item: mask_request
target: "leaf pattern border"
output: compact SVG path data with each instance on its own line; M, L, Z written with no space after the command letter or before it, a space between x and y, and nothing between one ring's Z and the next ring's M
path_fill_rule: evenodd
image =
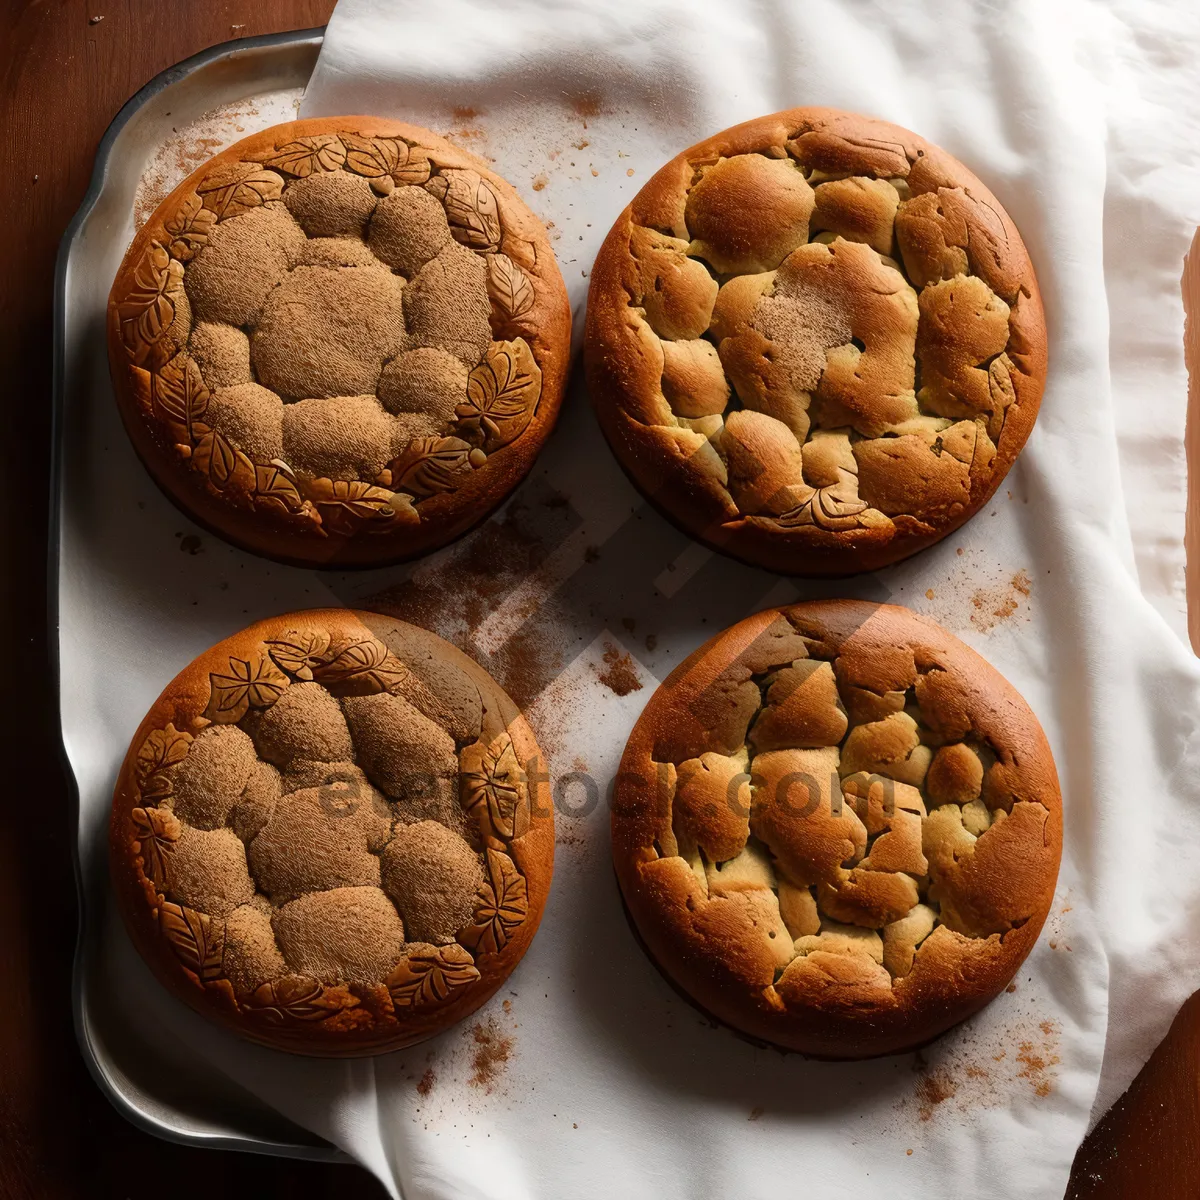
M337 133L294 137L244 162L225 165L195 186L165 219L163 240L148 245L138 270L166 278L167 263L175 286L181 287L185 266L203 249L214 225L266 203L277 201L291 182L317 172L341 171L394 185L423 186L445 206L457 238L488 261L488 291L495 318L503 324L528 317L536 300L526 271L503 253L504 227L494 186L471 168L433 166L428 149L409 139L341 130ZM322 496L328 517L321 521L321 502L306 493L289 466L278 459L264 464L232 449L220 434L202 424L203 408L201 402L187 412L180 452L213 490L233 503L257 509L278 520L297 524L320 535L356 536L365 526L373 532L389 524L381 506L387 496L396 514L406 509L411 520L431 493L411 495L363 483L371 492L363 497ZM170 360L186 354L186 347L176 347L176 355L148 361L152 394L162 390L157 378ZM135 365L146 360L147 350L126 343L126 351ZM153 331L157 337L173 315L163 308ZM187 362L208 396L197 363ZM124 301L126 308L135 301L132 287Z

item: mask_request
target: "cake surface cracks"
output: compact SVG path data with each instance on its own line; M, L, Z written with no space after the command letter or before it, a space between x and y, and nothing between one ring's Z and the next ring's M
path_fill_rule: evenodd
M938 187L919 176L918 158L860 153L835 171L803 134L772 150L716 156L695 165L679 196L680 214L671 231L631 224L628 249L634 282L628 300L633 335L660 378L657 396L642 397L643 423L670 431L689 465L723 496L731 519L746 519L784 530L809 526L832 533L888 528L900 517L935 528L967 511L991 471L1019 373L1021 305L1029 299L1026 287L995 266L970 235L982 223L997 241L1008 237L1000 217L964 187Z
M1041 848L1049 810L1017 786L1012 752L980 735L966 714L952 669L931 661L918 663L911 647L861 654L802 636L780 615L775 632L795 658L727 676L730 696L723 721L697 740L713 746L696 756L656 761L659 796L657 838L643 852L640 870L647 886L662 871L689 875L687 919L702 936L722 921L774 962L775 983L786 993L789 977L812 969L875 989L893 987L911 973L922 947L939 927L959 940L1001 938L1035 914L1041 863L1027 848ZM727 905L720 919L710 909Z

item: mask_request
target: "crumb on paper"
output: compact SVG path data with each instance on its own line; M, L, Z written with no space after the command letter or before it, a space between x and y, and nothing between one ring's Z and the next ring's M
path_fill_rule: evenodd
M512 1053L513 1040L509 1037L502 1035L494 1020L490 1019L485 1023L476 1023L472 1030L472 1036L476 1047L472 1060L474 1073L469 1080L470 1085L490 1093L503 1073Z
M423 1097L427 1097L432 1091L437 1081L437 1076L432 1067L428 1067L425 1071L416 1086L417 1092Z
M1023 604L1027 607L1032 588L1032 580L1026 568L1016 571L1007 581L1000 584L977 589L971 597L972 610L970 617L971 623L977 628L986 632L1016 616Z
M630 654L621 652L613 643L606 643L603 655L604 670L596 669L599 680L615 694L622 697L641 689L643 685L638 678Z
M958 1090L957 1082L943 1069L939 1068L923 1076L918 1082L916 1092L919 1103L919 1113L921 1121L930 1121L937 1106L956 1095Z

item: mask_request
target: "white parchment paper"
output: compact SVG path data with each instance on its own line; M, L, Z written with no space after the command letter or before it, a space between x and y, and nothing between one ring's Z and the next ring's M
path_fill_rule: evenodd
M1022 229L1043 288L1051 334L1050 380L1034 436L994 502L946 543L890 571L829 586L780 579L703 552L646 507L612 460L576 378L554 438L513 502L474 536L415 567L337 577L270 566L205 538L181 585L199 604L180 612L132 549L71 597L80 622L64 641L64 672L75 670L80 690L63 708L73 759L112 774L147 703L195 651L250 620L285 607L370 601L441 631L486 665L526 708L555 776L560 848L543 929L507 988L477 1018L422 1047L369 1061L318 1063L244 1046L173 1004L155 1005L156 1021L206 1064L358 1158L404 1200L828 1196L1059 1197L1088 1120L1126 1085L1200 975L1200 787L1195 736L1200 670L1182 640L1183 387L1179 266L1200 214L1200 21L1180 3L954 3L530 0L341 0L301 114L380 113L427 125L491 160L550 226L580 326L591 259L615 215L661 162L706 133L799 103L847 107L896 121L941 144L984 178ZM837 593L903 603L932 616L983 653L1024 693L1048 732L1065 790L1066 848L1057 900L1045 933L1010 992L924 1053L860 1064L818 1064L760 1049L705 1023L661 979L628 932L608 859L606 792L629 729L660 678L712 632L768 604ZM152 537L189 527L140 478L119 496ZM83 518L65 549L89 555L87 532L111 528L103 510ZM138 617L113 621L112 601L122 599Z

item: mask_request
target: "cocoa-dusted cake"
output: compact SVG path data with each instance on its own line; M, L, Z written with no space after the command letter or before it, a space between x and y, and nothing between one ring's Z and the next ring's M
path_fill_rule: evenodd
M612 825L614 861L626 904L647 950L667 977L704 1010L749 1036L823 1058L859 1058L916 1048L978 1010L1006 986L1036 941L1052 900L1061 852L1061 801L1055 768L1043 731L1022 698L989 663L932 622L900 607L853 601L820 601L765 611L722 632L683 662L654 694L627 743L615 792Z
M660 170L621 214L600 251L591 276L585 349L589 389L603 428L620 462L649 499L693 536L744 561L775 571L814 576L849 574L890 564L946 536L985 504L1004 477L1033 427L1046 375L1046 331L1037 280L1019 233L995 197L962 163L907 130L872 118L827 109L798 108L739 125L684 151Z
M201 654L166 688L135 734L115 787L110 856L116 895L134 942L161 981L195 1008L237 1032L272 1047L316 1055L359 1055L399 1048L431 1036L479 1008L505 980L531 943L550 887L554 848L553 818L537 743L510 699L482 669L439 637L412 625L366 612L334 609L293 613L257 623Z
M303 566L368 566L404 559L442 546L483 519L523 478L553 426L562 398L569 353L570 317L565 288L544 228L509 185L474 157L423 129L365 116L305 120L273 127L220 152L172 192L138 233L113 284L108 313L110 364L120 412L135 447L161 489L192 518L244 549Z

